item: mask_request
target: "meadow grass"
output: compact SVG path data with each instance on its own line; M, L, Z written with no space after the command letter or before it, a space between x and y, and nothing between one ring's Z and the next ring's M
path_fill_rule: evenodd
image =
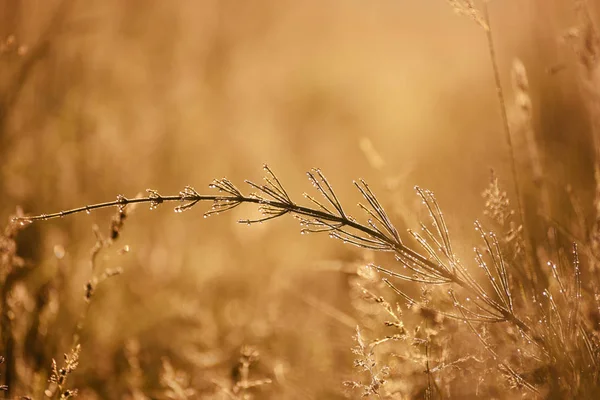
M153 188L133 196L117 195L115 200L32 216L17 208L0 236L1 388L9 398L93 398L164 399L337 398L597 398L600 394L600 196L598 128L600 124L600 36L594 21L594 7L584 0L573 1L579 25L560 37L577 58L578 76L594 168L583 172L585 182L594 181L595 191L583 186L582 193L553 177L537 129L535 94L525 62L517 58L512 64L512 90L505 90L492 10L497 3L447 0L453 10L473 20L485 42L508 165L505 172L492 170L487 187L474 190L481 193L481 219L461 223L473 226L476 242L453 236L453 207L441 204L431 190L414 187L425 217L415 228L404 229L408 216L390 207L378 188L394 189L394 179L371 185L361 178L352 183L360 202L353 212L343 199L349 192L335 189L319 168L306 173L314 192L298 196L265 164L263 181L245 180L246 191L227 178L213 179L206 194L190 186L168 196ZM313 278L303 265L295 276L283 277L238 263L231 273L198 286L174 269L191 255L146 247L147 260L158 260L159 266L129 272L120 266L125 256L145 253L129 246L128 226L144 225L140 204L158 212L175 202L174 213L192 215L206 203L210 205L203 218L232 214L253 233L224 232L211 221L194 222L194 229L211 231L202 238L230 245L224 253L250 251L259 242L282 253L295 245L264 234L264 226L274 220L294 217L310 245L318 248L311 236L326 236L356 247L356 253L339 254ZM106 209L115 211L105 232L93 224L93 245L83 253L88 267L83 272L61 244L52 245L53 259L19 252L24 235L45 224L65 224L73 214L89 214ZM23 57L4 92L0 106L0 139L15 138L9 119L28 75L69 25L65 22L72 3L63 0L48 23L39 45L28 48L11 36L2 42L0 56ZM383 176L386 161L367 138L359 143L367 163ZM191 265L203 268L219 256L218 248L198 251L208 262ZM152 234L168 240L174 229L158 226ZM220 53L212 61L222 67L228 58ZM259 255L259 262L269 263L267 253ZM135 232L138 239L146 233L143 226ZM193 296L184 298L176 293L184 290ZM227 31L217 41L227 43Z

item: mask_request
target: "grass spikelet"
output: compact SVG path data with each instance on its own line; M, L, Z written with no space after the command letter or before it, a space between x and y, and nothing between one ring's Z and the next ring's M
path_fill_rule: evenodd
M52 372L49 381L53 385L48 389L46 391L46 396L51 398L54 397L61 400L72 398L77 396L78 392L76 389L67 389L66 386L68 377L77 369L79 362L79 357L81 349L79 345L75 346L69 354L64 354L64 361L60 369L55 359L52 360Z

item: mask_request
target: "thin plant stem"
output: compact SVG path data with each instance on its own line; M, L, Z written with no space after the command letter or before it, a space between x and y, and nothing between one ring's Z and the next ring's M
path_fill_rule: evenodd
M488 0L484 0L482 5L484 21L486 25L485 31L494 78L496 88L496 92L500 108L501 115L504 134L510 157L511 171L513 179L517 208L519 216L520 224L522 228L525 257L526 263L531 267L524 269L530 273L529 279L533 285L539 279L539 274L535 273L532 266L536 265L536 258L530 240L529 229L527 225L523 202L523 197L520 186L520 179L516 159L515 150L512 138L512 133L509 121L505 98L502 86L499 69L495 45L493 37L488 4Z
M269 168L265 166L267 172L266 185L260 185L247 181L251 187L258 190L260 194L252 193L246 196L227 179L216 180L209 186L227 194L201 195L189 185L177 195L163 196L154 190L148 189L149 196L144 197L128 198L120 194L114 201L89 205L48 214L14 218L15 222L25 225L34 221L48 220L115 206L122 210L129 204L149 203L151 210L166 202L181 202L174 210L180 212L190 209L199 202L209 201L214 203L212 209L205 213L204 217L224 212L244 203L257 204L264 217L256 220L241 220L237 222L248 224L259 223L288 214L294 215L304 227L301 232L329 232L330 237L339 239L346 243L365 248L395 253L399 260L408 266L418 264L424 269L414 271L423 275L426 283L448 284L453 283L461 287L474 296L482 295L482 288L473 285L472 278L461 269L449 269L439 260L429 258L404 244L389 220L387 215L373 193L364 181L355 182L355 185L371 207L361 206L369 218L368 224L362 224L344 211L340 202L322 173L318 169L308 173L309 179L332 207L327 207L313 197L305 195L315 206L315 208L303 206L293 202L281 184ZM544 347L543 340L535 335L532 329L508 308L490 301L490 305L504 321L508 321ZM426 199L431 202L434 211L438 209L432 193L426 192ZM419 276L408 279L419 283ZM426 191L418 190L422 195Z
M485 30L489 53L491 63L495 82L497 96L500 108L505 139L509 150L511 163L511 172L513 176L514 186L517 202L517 206L521 223L525 228L525 220L520 187L519 175L516 160L515 152L512 138L512 134L509 122L505 98L502 86L496 52L495 45L491 28L489 11L487 1L483 1L483 10L484 20L487 26Z

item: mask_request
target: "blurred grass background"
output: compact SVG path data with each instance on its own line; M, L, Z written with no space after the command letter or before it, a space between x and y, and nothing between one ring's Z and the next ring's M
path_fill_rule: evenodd
M303 173L313 166L323 169L348 207L357 201L351 179L365 178L402 225L414 226L422 214L412 188L417 184L435 191L448 217L451 230L460 237L472 237L472 221L482 215L481 195L493 166L509 193L513 187L485 36L472 20L457 17L444 0L323 1L215 0L169 2L157 1L0 1L0 38L6 45L0 56L0 219L5 222L19 204L28 213L49 212L154 189L173 195L189 183L201 192L213 178L225 176L235 182L260 179L262 163L268 163L296 198L311 189ZM126 346L138 342L146 388L154 390L162 356L192 375L196 388L214 390L209 379L226 379L243 345L250 344L260 350L262 374L277 381L269 393L274 398L335 398L342 393L341 382L352 374L352 339L354 325L346 275L365 257L364 252L317 235L300 236L293 219L250 227L236 225L234 221L255 212L246 208L214 218L202 219L203 205L177 216L165 205L151 212L139 206L126 222L117 246L101 254L100 268L122 267L125 273L102 284L92 302L82 333L82 359L72 384L104 398L120 398L125 388ZM521 58L528 70L534 104L534 128L545 157L546 174L557 182L569 182L585 201L593 195L593 153L574 52L559 39L577 21L572 2L564 0L508 0L489 4L502 79L511 106L510 71L514 58ZM82 288L89 276L89 253L95 241L91 228L96 223L105 233L112 212L106 211L33 225L20 234L20 254L37 265L26 286L31 294L58 275L62 277L56 320L48 329L40 363L67 352L84 302ZM516 138L517 159L524 163L525 145ZM123 256L117 250L126 244L131 250ZM381 159L369 157L371 146Z

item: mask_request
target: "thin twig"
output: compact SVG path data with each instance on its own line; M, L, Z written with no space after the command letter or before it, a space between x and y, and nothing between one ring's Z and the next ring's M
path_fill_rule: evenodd
M442 247L442 253L449 263L444 263L425 239L416 234L414 236L427 252L429 257L423 255L403 243L380 203L365 182L355 185L370 206L360 205L370 219L367 224L358 222L344 210L332 187L322 173L317 168L308 173L309 179L323 197L330 207L307 195L316 208L303 206L293 202L277 178L268 167L264 166L267 176L265 186L246 181L248 185L259 192L245 195L230 181L225 178L213 181L210 187L222 193L215 195L202 195L189 185L177 195L163 196L158 191L149 189L146 197L127 198L121 194L113 201L89 205L49 214L15 218L15 222L25 225L34 221L47 220L109 207L117 207L120 211L130 204L149 203L151 210L166 202L181 202L174 210L179 213L190 209L198 203L208 201L213 203L212 208L203 215L206 217L230 210L244 203L257 204L263 216L255 220L238 220L245 224L259 223L288 214L295 215L303 227L302 233L329 231L329 236L364 248L394 252L398 260L415 273L412 277L379 268L378 269L395 277L416 282L446 284L453 283L463 288L474 300L474 304L494 322L507 321L532 338L538 345L545 346L543 340L523 321L516 316L511 307L505 304L509 299L500 295L501 304L492 299L457 260L452 251L447 227L433 193L425 190L417 189L430 211L439 239L431 231L427 234ZM476 299L481 299L490 309L476 304ZM480 312L467 310L475 316L481 318ZM505 280L502 272L499 278Z

